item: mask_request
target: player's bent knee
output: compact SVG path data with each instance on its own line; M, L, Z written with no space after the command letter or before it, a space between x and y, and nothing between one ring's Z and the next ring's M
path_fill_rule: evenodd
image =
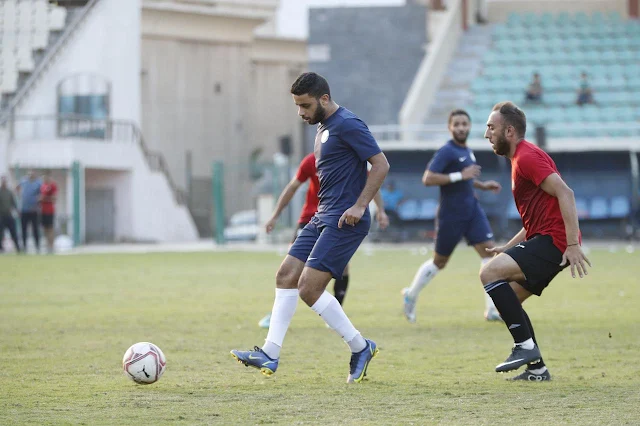
M433 260L434 265L440 270L444 269L448 263L449 257L450 256L446 256L435 253Z
M309 306L313 305L324 291L324 289L314 284L315 283L308 279L303 275L300 279L298 283L299 295L302 300Z
M496 265L490 263L483 266L480 271L479 276L480 274L480 279L483 285L490 284L488 283L494 282L500 279L505 279L501 276L502 272L501 269Z
M302 272L302 268L304 267L304 263L296 259L296 261L289 261L285 260L282 264L278 270L276 274L276 287L279 288L290 289L294 289L298 287L298 281Z

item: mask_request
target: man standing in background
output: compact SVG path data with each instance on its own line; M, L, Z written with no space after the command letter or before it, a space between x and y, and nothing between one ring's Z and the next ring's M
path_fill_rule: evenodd
M47 252L51 254L54 248L55 228L54 224L55 212L55 205L57 193L57 185L51 178L51 174L49 170L46 170L43 176L44 180L41 186L40 193L41 220L47 242Z
M17 188L17 192L21 197L21 205L20 212L23 247L24 251L27 252L27 234L28 226L31 222L33 235L37 252L40 252L39 227L38 213L42 181L36 177L34 170L29 170L27 176L21 180Z
M13 193L8 186L6 177L3 175L0 179L0 252L4 251L2 243L5 228L8 228L16 250L16 252L20 252L20 247L18 239L15 219L12 212L17 211L17 204Z

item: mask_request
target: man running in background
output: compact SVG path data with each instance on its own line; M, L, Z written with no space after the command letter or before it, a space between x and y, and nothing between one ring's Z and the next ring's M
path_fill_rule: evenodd
M404 314L409 322L414 323L416 319L416 302L420 292L447 264L455 248L463 237L472 245L481 258L481 267L494 256L485 249L494 247L493 233L486 215L476 197L474 189L487 190L497 192L501 191L501 185L494 180L482 181L478 180L481 168L476 163L474 153L465 145L472 125L467 111L459 109L450 112L448 126L453 138L436 152L423 176L422 182L427 186L440 186L440 202L436 222L435 256L421 265L416 274L410 287L403 289ZM492 321L501 319L491 299L485 292L485 319Z

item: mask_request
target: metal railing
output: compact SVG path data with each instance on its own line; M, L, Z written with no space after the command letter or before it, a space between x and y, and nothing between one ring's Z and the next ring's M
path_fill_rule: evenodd
M187 205L187 193L178 187L171 174L165 158L161 152L150 150L145 142L141 131L135 122L127 120L97 119L84 116L70 115L41 115L39 116L18 116L12 117L6 122L9 132L9 141L14 142L40 140L78 139L109 143L116 143L137 144L141 149L149 168L153 171L158 171L164 174L178 204Z
M610 122L550 123L544 124L529 120L527 135L534 135L536 126L543 126L546 130L547 138L569 138L573 139L590 138L605 138L609 139L622 138L636 138L640 147L640 122ZM407 141L442 142L451 137L445 123L441 125L415 125L411 126L389 125L376 125L368 127L378 142L400 143ZM470 138L482 138L483 129L476 129L471 132Z
M139 138L137 126L133 122L126 120L98 119L80 115L66 115L59 115L14 116L7 121L10 141L54 139L90 139L98 141L125 143L135 143Z

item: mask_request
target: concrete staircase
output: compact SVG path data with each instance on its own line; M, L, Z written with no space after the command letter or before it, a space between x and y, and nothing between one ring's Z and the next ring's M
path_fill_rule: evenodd
M467 108L474 99L470 90L470 84L481 71L483 57L491 45L491 36L494 25L476 25L465 32L461 38L456 52L449 66L445 77L436 95L435 101L425 122L430 125L444 125L451 110L457 108Z

